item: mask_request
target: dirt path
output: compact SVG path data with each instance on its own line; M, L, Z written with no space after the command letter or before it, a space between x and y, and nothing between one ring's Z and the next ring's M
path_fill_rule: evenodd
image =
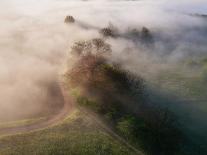
M64 105L62 109L58 114L51 117L44 121L29 125L21 126L17 127L13 127L5 128L0 129L0 136L13 135L20 133L31 132L40 130L57 124L62 121L67 117L69 113L73 111L74 107L74 102L72 98L71 98L62 84L60 84L60 86L64 100ZM104 130L110 135L126 146L138 155L143 155L143 153L135 148L135 147L131 145L121 137L117 134L104 123L96 114L87 110L83 108L80 108L81 112L84 113L85 113L85 115L89 117L95 122Z
M53 125L55 125L65 119L68 115L74 108L74 103L68 93L65 92L67 92L64 87L63 84L60 84L60 86L64 100L64 105L61 111L57 114L53 116L52 116L45 120L37 123L23 126L16 127L12 127L4 128L0 129L0 135L4 136L5 135L11 135L21 133L30 132L43 129Z

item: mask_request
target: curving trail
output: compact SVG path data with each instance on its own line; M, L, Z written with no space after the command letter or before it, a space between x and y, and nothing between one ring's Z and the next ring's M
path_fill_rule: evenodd
M25 126L13 127L4 128L0 129L0 135L4 136L5 135L12 135L20 133L30 132L40 130L49 127L53 125L55 125L60 122L63 121L74 108L74 103L72 99L67 92L64 87L63 84L59 84L62 94L64 102L64 105L61 111L57 114L48 118L47 120L41 121L34 124L26 125Z
M72 98L67 92L63 85L61 83L60 85L61 91L63 96L64 104L64 105L61 111L56 115L52 116L46 120L41 122L38 122L34 124L16 127L4 128L0 129L0 136L14 135L19 133L23 133L37 131L43 129L44 129L53 125L55 125L64 120L68 115L68 114L72 112L74 108L74 102ZM126 146L136 154L139 155L143 155L145 154L138 150L117 134L111 129L103 122L101 120L98 115L97 115L91 111L87 110L83 108L80 108L80 111L90 118L95 122L104 130L110 135L116 139L121 143Z

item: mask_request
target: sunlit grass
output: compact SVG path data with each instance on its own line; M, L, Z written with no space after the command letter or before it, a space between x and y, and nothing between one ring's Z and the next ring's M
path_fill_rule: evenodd
M67 118L63 122L58 125L39 131L11 136L4 137L0 139L0 154L3 155L54 155L103 155L116 154L123 155L134 154L124 146L110 136L102 129L96 124L88 117L83 114L78 110L76 110Z
M22 126L34 124L45 120L48 118L46 117L40 117L42 118L27 119L14 121L8 122L4 122L0 123L0 129L7 128L17 127Z

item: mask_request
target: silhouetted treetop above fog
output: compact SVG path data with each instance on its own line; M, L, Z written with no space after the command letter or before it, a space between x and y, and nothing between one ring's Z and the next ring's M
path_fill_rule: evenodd
M75 23L75 21L74 17L69 15L70 16L66 16L65 21L65 23Z
M112 52L110 44L106 43L103 39L99 38L96 38L91 40L85 41L81 41L75 42L75 43L71 48L71 53L77 56L86 56L90 55L99 56L107 56Z
M153 34L150 30L150 29L144 26L141 29L137 28L128 28L127 30L123 31L123 30L121 31L118 27L114 25L110 22L109 23L108 27L98 28L94 26L89 26L87 23L77 22L76 25L88 30L89 29L93 29L98 30L98 31L100 34L105 40L109 38L113 38L116 39L121 38L125 39L130 40L136 43L139 42L142 44L147 45L153 44L154 40L153 38ZM65 21L65 23L69 24L70 23L75 23L75 20L73 16L66 16ZM86 46L87 42L84 46Z

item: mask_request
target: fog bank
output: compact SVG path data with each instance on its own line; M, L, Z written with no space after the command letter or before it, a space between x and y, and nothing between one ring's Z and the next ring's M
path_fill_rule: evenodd
M107 27L110 21L117 28L122 35L130 30L135 28L139 30L144 26L148 27L153 35L155 40L153 49L142 46L139 42L134 42L125 38L108 39L107 42L111 44L113 51L110 61L120 62L124 68L147 78L155 77L159 72L173 67L184 58L193 56L197 57L206 55L207 44L206 43L206 19L201 18L189 15L189 13L205 13L205 1L177 1L173 2L161 1L116 1L96 0L90 1L38 0L25 0L21 1L15 0L4 0L0 2L0 88L0 120L7 119L16 119L37 114L41 111L46 111L55 105L60 104L61 96L57 87L58 79L64 68L66 59L69 53L69 48L74 41L88 39L96 37L101 37L98 32L99 28ZM64 24L63 22L66 15L73 15L79 24L85 25L85 29L78 24L69 26Z

